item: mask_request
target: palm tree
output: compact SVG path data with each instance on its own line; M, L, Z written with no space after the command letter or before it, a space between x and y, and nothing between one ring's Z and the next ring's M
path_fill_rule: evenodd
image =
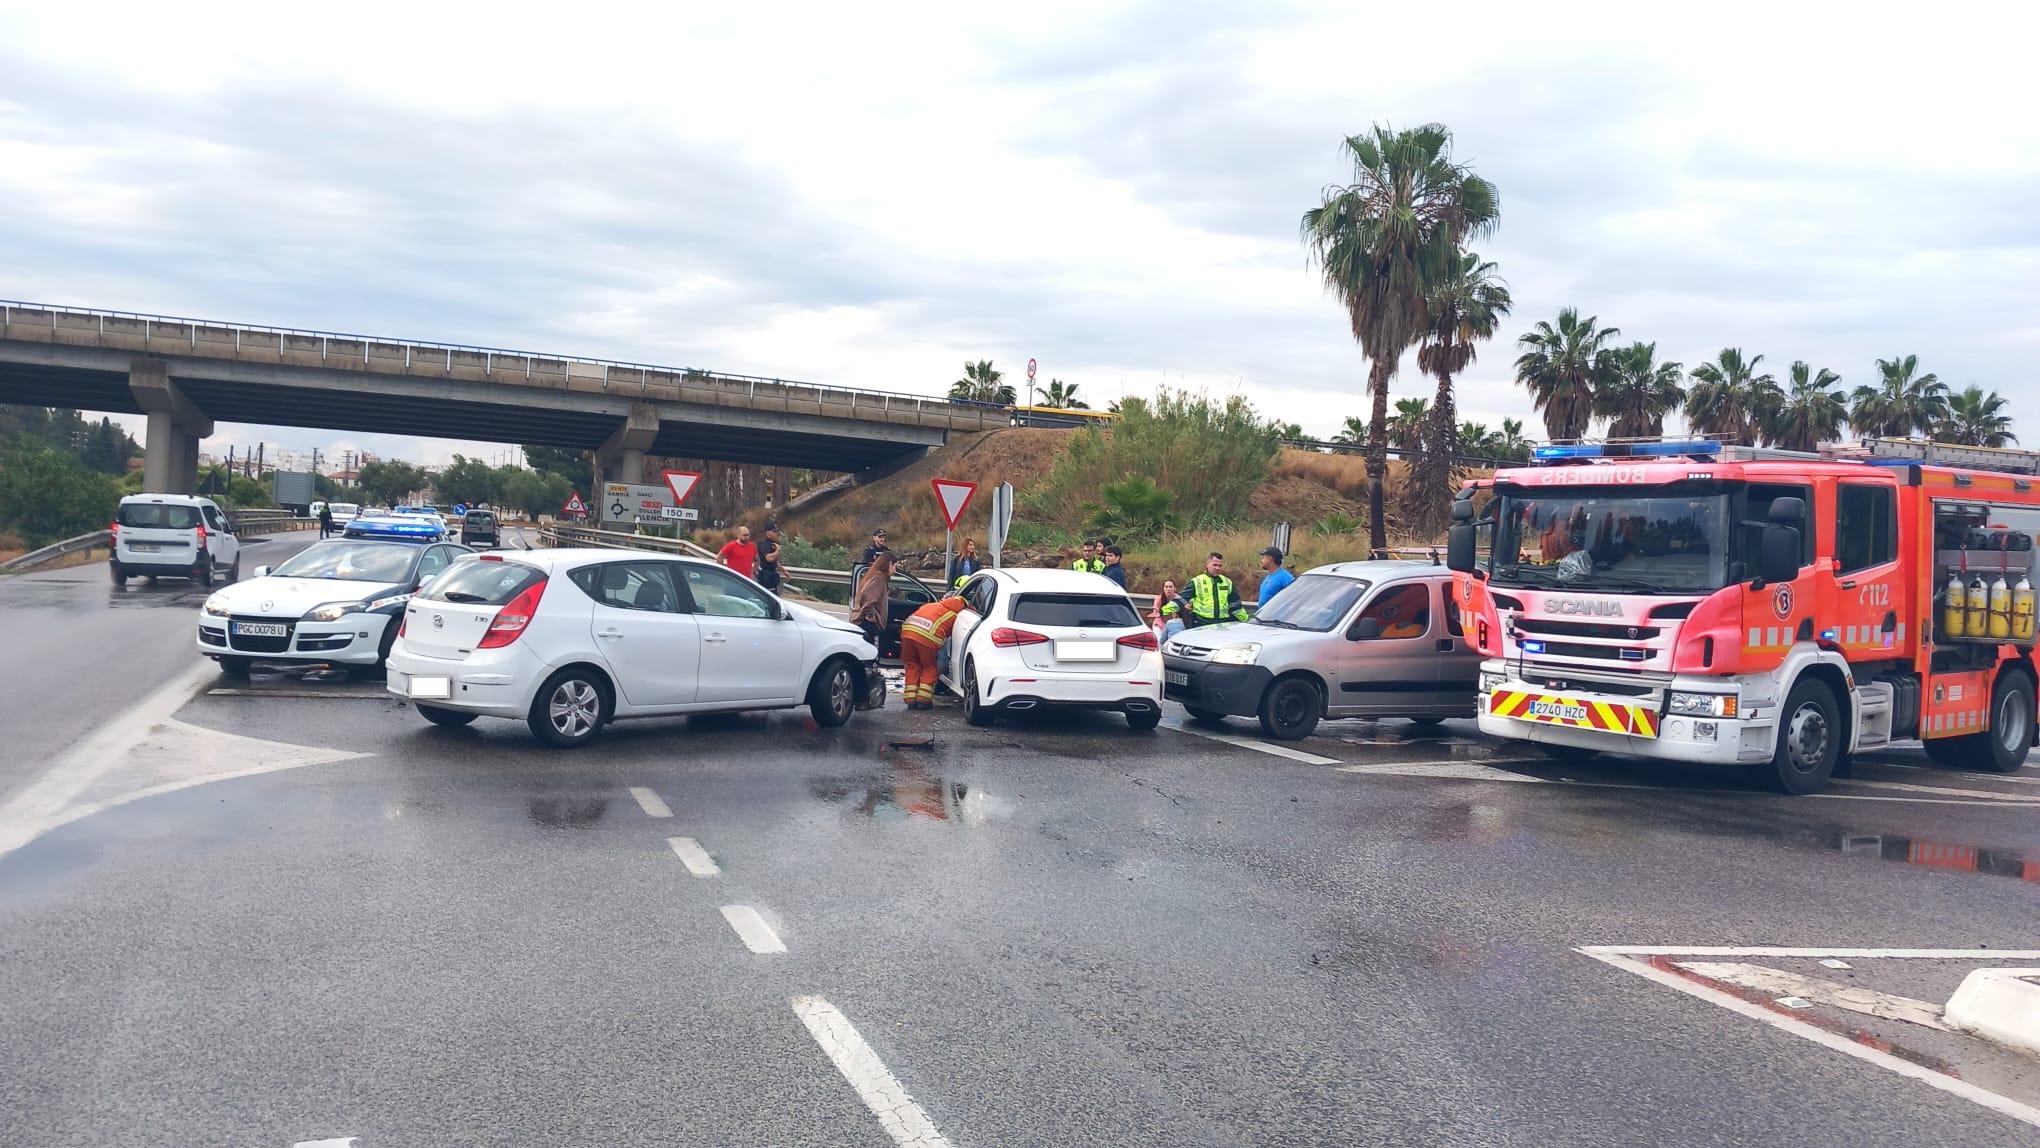
M1452 379L1476 360L1476 342L1492 337L1501 318L1507 314L1512 304L1508 289L1495 274L1495 265L1470 252L1463 252L1453 273L1436 285L1427 304L1429 319L1419 338L1418 367L1438 380L1431 410L1427 449L1408 489L1410 518L1419 529L1429 531L1441 525L1442 515L1451 498L1451 460L1458 452Z
M1003 383L1003 373L994 368L991 360L981 360L974 363L967 361L964 365L964 377L952 384L948 394L951 399L1009 406L1015 402L1016 394L1012 385Z
M1369 439L1367 419L1358 416L1346 416L1338 433L1330 440L1335 443L1354 445L1364 445Z
M1851 395L1850 422L1859 433L1867 437L1908 437L1916 434L1930 434L1948 415L1948 388L1932 373L1917 376L1917 355L1907 355L1902 358L1876 360L1881 381L1876 386L1858 385Z
M1346 310L1352 333L1371 362L1367 386L1372 401L1367 458L1371 548L1386 549L1384 496L1390 383L1403 353L1427 326L1427 304L1436 286L1458 270L1461 243L1490 232L1500 211L1494 186L1450 159L1451 132L1440 124L1399 131L1376 125L1370 133L1346 137L1341 147L1353 166L1353 183L1326 187L1319 205L1303 213L1299 230L1326 282Z
M1493 457L1491 449L1495 435L1483 424L1470 421L1461 422L1457 432L1457 450L1462 453L1476 457Z
M1758 428L1766 442L1791 450L1814 451L1820 443L1834 441L1840 437L1848 416L1847 404L1839 391L1840 377L1826 367L1816 371L1803 361L1794 361L1789 370L1787 387L1773 408L1759 417Z
M1395 401L1395 410L1388 423L1387 436L1392 447L1405 452L1417 452L1425 449L1427 425L1430 421L1429 400L1422 398L1406 398Z
M1041 395L1041 404L1059 409L1088 410L1088 404L1077 397L1079 385L1066 383L1059 379L1051 379Z
M1491 449L1495 458L1510 461L1528 461L1531 454L1531 443L1523 436L1524 426L1521 420L1504 418L1500 429L1493 437Z
M1662 436L1664 416L1681 408L1686 394L1680 382L1684 367L1679 362L1656 360L1655 343L1638 342L1612 352L1613 372L1600 384L1593 397L1595 414L1612 420L1607 432L1611 438Z
M1548 437L1553 440L1574 440L1588 434L1594 414L1594 396L1614 372L1613 352L1603 347L1607 340L1619 334L1619 328L1597 326L1597 315L1582 319L1574 307L1560 310L1556 326L1540 320L1531 331L1518 338L1518 345L1526 350L1516 362L1518 380L1532 392L1534 408L1542 413Z
M1755 373L1764 356L1746 357L1740 348L1723 348L1714 361L1700 364L1690 372L1695 384L1687 393L1686 417L1695 431L1724 437L1745 444L1755 444L1759 424L1783 399L1774 376Z
M2011 431L2012 419L2002 412L2008 400L1994 391L1986 392L1978 386L1972 385L1948 398L1947 413L1935 433L1936 438L1944 441L1973 446L2002 447L2017 443L2017 436Z

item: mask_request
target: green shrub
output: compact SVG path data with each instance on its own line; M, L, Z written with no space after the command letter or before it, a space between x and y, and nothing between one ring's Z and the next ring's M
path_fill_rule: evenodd
M1237 522L1246 514L1249 497L1267 476L1280 448L1280 429L1258 417L1244 397L1230 395L1223 402L1164 388L1153 399L1129 398L1120 403L1118 419L1108 427L1087 427L1073 434L1045 480L1027 500L1030 512L1045 519L1070 522L1072 509L1095 506L1106 486L1142 477L1173 496L1171 511L1186 528L1204 528Z
M110 475L93 472L71 456L24 437L10 447L0 447L0 529L17 534L31 547L38 547L105 527L115 514L121 494L120 483Z
M1153 480L1142 475L1120 482L1106 484L1100 489L1106 504L1095 508L1086 523L1087 530L1122 538L1152 539L1174 526L1176 521L1169 509L1176 496L1157 486Z

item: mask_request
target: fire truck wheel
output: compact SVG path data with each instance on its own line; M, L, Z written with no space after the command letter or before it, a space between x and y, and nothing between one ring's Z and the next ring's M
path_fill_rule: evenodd
M1802 678L1791 690L1782 711L1782 721L1772 763L1757 767L1761 781L1785 793L1810 794L1823 788L1831 776L1844 741L1834 694L1828 686L1813 678Z
M2022 673L2008 672L2000 675L1993 691L1991 703L1991 728L1984 736L1985 744L1980 746L1976 758L1978 764L1994 772L2011 773L2018 771L2024 764L2033 741L2035 714L2035 694L2031 681Z

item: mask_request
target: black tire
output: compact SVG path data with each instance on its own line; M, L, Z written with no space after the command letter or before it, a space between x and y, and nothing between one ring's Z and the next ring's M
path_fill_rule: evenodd
M1547 743L1537 743L1536 747L1544 756L1560 762L1583 762L1591 760L1599 755L1599 750L1575 746Z
M1191 718L1199 722L1211 724L1218 724L1223 722L1227 715L1219 711L1186 705L1184 708Z
M110 563L109 568L112 584L119 589L124 587L129 577L117 563Z
M1840 720L1840 708L1831 688L1819 680L1804 677L1793 686L1780 713L1780 725L1772 762L1752 768L1756 780L1783 793L1800 795L1817 792L1827 785L1847 738Z
M239 581L240 575L240 563L238 553L227 573L225 581L229 583L235 583Z
M234 678L246 679L250 674L252 665L252 659L245 657L239 657L228 656L216 659L223 675Z
M194 580L204 587L211 587L214 583L214 577L213 560L208 553L198 563L193 570Z
M144 575L146 584L153 587L159 584L157 575Z
M967 663L962 692L962 705L966 722L972 726L982 728L992 726L996 716L995 711L981 700L973 663Z
M399 616L387 619L383 635L379 643L377 660L374 664L375 669L386 672L386 665L403 618Z
M1125 715L1128 726L1131 730L1141 732L1150 731L1158 727L1162 716L1159 708L1138 712L1130 712Z
M855 711L857 689L856 674L850 662L837 657L819 668L807 691L807 704L817 725L827 728L839 727L847 723Z
M1989 711L1991 725L1987 731L1958 737L1933 739L1924 742L1928 756L1935 764L1945 768L1970 769L2009 774L2016 772L2023 766L2031 747L2035 718L2035 701L2033 684L2023 673L2002 673L1993 687Z
M1265 693L1258 710L1259 720L1264 734L1282 740L1300 740L1312 734L1322 715L1324 703L1318 689L1304 677L1279 678Z
M607 681L587 667L570 667L554 674L544 682L536 693L527 716L527 726L538 740L556 748L575 748L593 742L609 719L612 709Z
M1412 724L1425 729L1432 729L1441 725L1445 719L1440 717L1424 716L1422 717L1412 717L1408 719Z
M414 703L414 707L420 715L433 725L445 728L454 728L466 726L474 721L478 715L473 713Z

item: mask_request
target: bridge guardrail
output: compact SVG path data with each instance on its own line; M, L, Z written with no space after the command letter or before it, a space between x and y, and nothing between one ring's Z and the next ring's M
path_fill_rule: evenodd
M110 531L103 529L57 542L19 556L0 564L0 573L13 573L24 572L74 552L108 544L110 540Z

